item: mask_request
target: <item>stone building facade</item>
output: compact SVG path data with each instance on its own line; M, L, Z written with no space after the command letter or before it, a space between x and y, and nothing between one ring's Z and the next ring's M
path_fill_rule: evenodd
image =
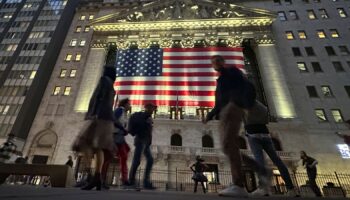
M63 164L68 156L72 154L71 145L84 123L83 119L89 99L105 64L108 51L114 48L127 48L131 46L145 48L155 45L162 47L180 46L184 48L193 47L197 41L204 46L244 46L246 70L258 89L258 98L268 105L271 117L270 129L277 149L291 171L301 171L298 155L299 150L304 150L320 161L319 167L322 172L344 171L350 161L342 158L336 147L343 142L332 133L347 129L341 121L350 117L349 109L349 97L344 86L350 85L348 77L349 71L348 66L342 73L333 71L328 63L336 62L344 64L349 60L349 56L339 54L346 52L342 46L338 56L327 57L324 46L334 43L335 47L345 45L350 36L345 24L348 19L339 19L339 8L349 9L349 2L345 1L310 3L299 1L286 5L289 1L232 1L232 3L223 3L219 1L203 0L194 1L190 0L177 1L173 0L151 1L103 1L93 1L78 8L62 48L24 148L24 152L32 159L37 156L44 156L48 163ZM221 154L216 120L204 126L200 119L208 109L200 109L196 114L183 113L183 119L171 119L173 114L170 109L155 115L154 137L152 150L155 157L155 168L161 170L187 169L197 154L203 156L215 171L224 171L229 169L227 159ZM307 34L309 38L302 40L296 38L302 37L304 29L326 29L337 29L342 37L319 40L312 33ZM307 21L305 13L314 6L326 9L330 16L326 24L322 21ZM281 20L290 10L298 14L298 21ZM312 62L318 62L323 72L316 72L317 64L313 64L315 69L304 70L306 64L309 69ZM250 154L242 134L241 142L242 152ZM303 47L312 47L316 53L307 57ZM320 86L327 86L332 89L333 96L325 96L326 88ZM315 86L318 97L310 98L312 90L309 86ZM132 138L128 136L127 141L132 145ZM290 30L295 38L290 40ZM328 117L322 116L323 110Z

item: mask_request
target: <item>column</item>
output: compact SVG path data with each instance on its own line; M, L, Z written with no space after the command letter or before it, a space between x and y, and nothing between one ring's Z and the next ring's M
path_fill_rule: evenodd
M264 87L266 94L267 100L271 108L272 104L274 109L271 109L271 114L279 118L285 119L290 118L297 118L292 98L290 92L288 88L286 79L282 69L276 48L274 44L260 44L255 47L255 51Z
M88 109L89 102L91 97L94 90L97 85L103 71L103 67L105 63L106 54L106 50L103 48L91 48L86 63L79 90L74 107L75 112L86 112Z

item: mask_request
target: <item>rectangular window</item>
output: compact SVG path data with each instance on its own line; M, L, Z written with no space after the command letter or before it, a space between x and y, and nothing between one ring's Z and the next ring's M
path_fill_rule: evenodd
M286 12L280 11L282 12L278 12L278 17L280 20L281 21L286 21L287 19L285 13Z
M302 56L301 52L299 47L292 47L292 51L294 56Z
M325 34L324 30L317 30L318 39L319 38L323 39L326 38L326 34Z
M285 35L286 33L286 38L289 40L293 40L294 38L293 32L291 31L286 31Z
M299 62L298 61L297 66L301 73L302 72L308 72L308 70L305 63L303 62Z
M336 54L332 46L325 46L325 49L328 55L331 56L335 56Z
M63 95L65 96L69 96L71 91L71 87L70 86L66 86L64 90L64 91Z
M348 46L339 46L340 53L343 55L349 55L350 53L347 47Z
M337 8L338 13L341 18L346 18L347 16L347 14L343 8Z
M85 26L84 31L85 32L89 32L90 30L90 26Z
M59 104L57 107L56 114L54 114L60 116L64 115L65 105L63 104Z
M79 19L82 21L86 19L86 16L85 15L81 15Z
M70 42L69 46L73 47L77 45L77 39L72 39Z
M36 75L36 71L32 71L30 75L30 79L34 79Z
M81 26L77 26L75 30L75 32L79 33L80 31L81 33L82 27Z
M85 46L86 42L86 40L81 40L79 44L79 46Z
M72 69L70 72L69 78L70 77L72 78L77 76L76 75L77 70L76 69Z
M71 61L72 57L72 54L67 54L65 60L66 61Z
M323 71L321 67L319 62L311 62L312 67L314 72L323 72Z
M319 122L324 122L328 121L327 117L326 117L324 109L315 109L315 114Z
M80 61L81 59L81 54L77 53L79 54L76 54L75 61Z
M335 29L330 29L330 33L332 38L338 38L339 36L339 34L337 30Z
M65 69L61 69L61 71L59 77L61 77L61 78L66 76L67 70Z
M342 62L336 61L331 63L333 64L333 65L336 72L344 72L345 71L341 63Z
M308 56L315 56L315 53L312 47L305 47L305 50Z
M290 19L294 20L298 20L298 16L296 12L297 11L289 11L289 13Z
M292 0L285 0L285 3L288 5L292 4Z
M321 85L321 89L324 97L334 97L334 96L330 88L330 86L324 86L326 85L322 86Z
M305 31L298 31L298 35L300 39L307 39L307 35L306 35Z
M89 20L90 20L94 19L94 15L89 15Z
M344 88L349 98L350 98L350 86L344 86Z
M312 20L317 19L317 18L313 10L307 10L307 12L308 18Z
M59 95L61 87L59 86L55 86L54 90L53 91L52 95L56 96Z
M319 12L322 19L328 19L329 17L327 11L324 9L319 9Z
M46 108L44 116L45 115L52 115L54 110L55 106L54 104L48 104Z
M340 123L344 122L341 112L339 109L333 109L331 110L332 114L333 118L334 118L335 122Z
M307 91L309 95L309 97L314 98L315 98L319 97L317 93L317 91L315 87L316 86L306 86Z
M279 0L273 0L275 4L281 5L279 4L281 4L281 1Z

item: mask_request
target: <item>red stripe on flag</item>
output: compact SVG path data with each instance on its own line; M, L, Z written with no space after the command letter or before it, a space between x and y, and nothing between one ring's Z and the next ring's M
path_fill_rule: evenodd
M215 95L215 91L183 91L157 90L120 90L122 91L117 91L119 95L159 95L182 96L213 96Z
M162 76L177 77L175 76L180 77L199 77L201 76L205 77L209 76L213 76L217 77L218 75L218 73L216 72L163 72Z
M208 47L206 48L165 48L164 47L163 52L205 52L216 51L220 51L225 52L223 51L236 52L242 52L242 48L238 47Z
M212 56L163 56L163 60L211 60ZM244 60L243 56L224 56L222 57L226 60L239 60L243 61Z
M212 68L212 65L210 64L163 64L163 68ZM239 68L243 68L245 66L242 64L229 64L227 65Z
M214 102L212 101L199 101L201 102L195 101L178 101L174 100L170 101L164 100L166 101L160 100L129 100L131 101L131 105L144 105L148 103L152 103L158 106L175 106L177 105L181 107L183 106L187 106L204 107L212 107L214 106Z

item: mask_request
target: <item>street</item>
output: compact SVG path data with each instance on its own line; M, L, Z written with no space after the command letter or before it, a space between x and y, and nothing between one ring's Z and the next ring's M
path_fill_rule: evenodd
M220 197L215 194L197 194L181 192L170 191L140 191L142 192L120 190L100 191L82 191L76 188L47 188L31 186L0 186L0 200L41 200L45 199L56 200L106 200L113 199L118 200L122 199L129 200L177 200L218 200L233 199L238 200L245 199L247 198L240 198ZM253 198L258 200L261 199L274 199L278 200L283 199L295 199L279 196L267 198L268 197L260 198ZM313 199L317 199L315 198L295 198L300 200ZM325 200L330 199L334 200L338 198L323 198L321 199ZM344 198L339 198L340 199L346 199Z

